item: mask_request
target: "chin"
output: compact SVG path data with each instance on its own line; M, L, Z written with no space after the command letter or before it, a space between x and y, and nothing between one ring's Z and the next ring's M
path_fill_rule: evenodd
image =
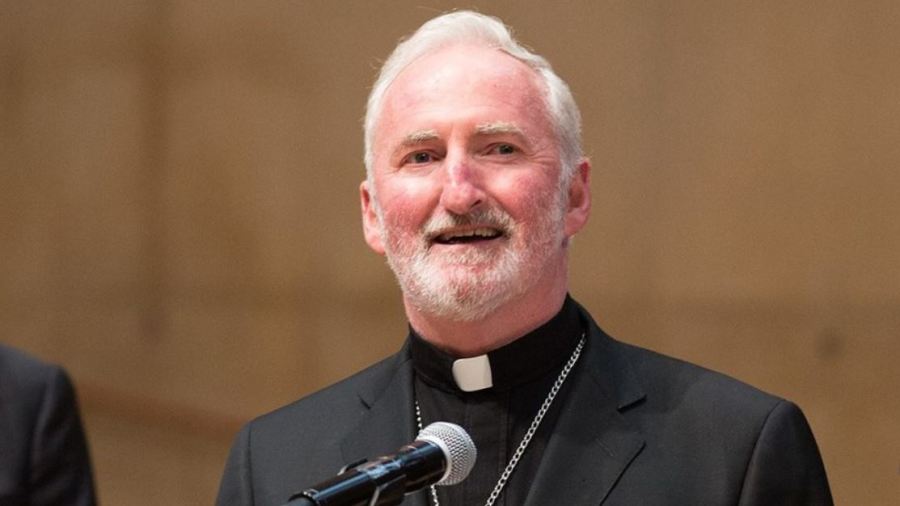
M408 303L422 314L451 321L472 322L483 320L495 313L539 284L548 264L547 255L524 256L516 248L507 248L500 252L494 251L489 254L473 249L462 255L434 255L429 257L424 251L407 257L389 255L388 260Z
M439 319L460 322L474 322L483 320L498 310L504 301L475 299L460 299L450 296L445 298L413 301L413 304L419 312Z
M483 269L473 269L458 269L453 275L443 275L439 277L421 277L402 284L404 293L408 301L420 312L443 319L462 322L471 322L481 320L489 316L518 295L517 287L507 279L502 280L485 273Z

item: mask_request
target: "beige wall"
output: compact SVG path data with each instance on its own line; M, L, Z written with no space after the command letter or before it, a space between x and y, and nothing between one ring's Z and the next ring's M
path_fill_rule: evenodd
M360 119L369 81L397 38L453 3L422 1L94 2L0 1L0 339L66 365L78 382L102 499L106 505L211 504L230 440L240 423L360 368L399 347L406 328L395 285L382 260L365 249L358 221L357 185L362 176ZM839 504L885 504L900 495L900 198L900 9L895 1L717 2L582 1L565 2L466 2L507 20L569 80L584 112L586 146L594 160L594 215L573 252L573 292L610 332L622 339L707 365L799 402L818 437Z

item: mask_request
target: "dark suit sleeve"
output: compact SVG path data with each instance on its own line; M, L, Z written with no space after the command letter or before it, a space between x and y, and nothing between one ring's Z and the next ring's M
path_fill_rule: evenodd
M31 505L36 506L89 506L95 504L95 494L88 452L74 390L66 373L58 366L47 367L48 373L33 432L29 484Z
M814 437L804 416L797 406L787 401L780 401L770 413L760 433L746 472L739 502L740 506L759 506L776 505L816 506L833 504L823 464Z
M250 450L250 426L248 423L239 433L232 447L226 464L217 499L216 506L250 506L254 504L251 475Z

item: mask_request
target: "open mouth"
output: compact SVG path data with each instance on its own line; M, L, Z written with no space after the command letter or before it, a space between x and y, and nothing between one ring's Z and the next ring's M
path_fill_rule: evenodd
M485 227L479 228L449 231L437 235L432 239L435 243L447 245L462 244L466 244L489 241L497 239L504 235L502 231L498 229Z

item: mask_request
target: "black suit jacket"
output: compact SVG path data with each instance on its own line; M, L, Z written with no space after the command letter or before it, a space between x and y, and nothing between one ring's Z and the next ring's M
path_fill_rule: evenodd
M43 363L17 350L0 345L0 506L89 506L95 504L94 488L86 444L73 389L70 380L60 367Z
M585 351L571 378L571 391L556 401L565 403L524 505L826 505L832 503L824 468L810 428L797 406L720 374L614 340L604 334L584 312L589 329ZM413 375L407 348L397 354L337 384L251 422L242 429L232 449L219 492L217 506L281 506L292 493L334 475L344 464L391 453L414 438ZM408 497L403 505L427 506L425 494L419 492Z

